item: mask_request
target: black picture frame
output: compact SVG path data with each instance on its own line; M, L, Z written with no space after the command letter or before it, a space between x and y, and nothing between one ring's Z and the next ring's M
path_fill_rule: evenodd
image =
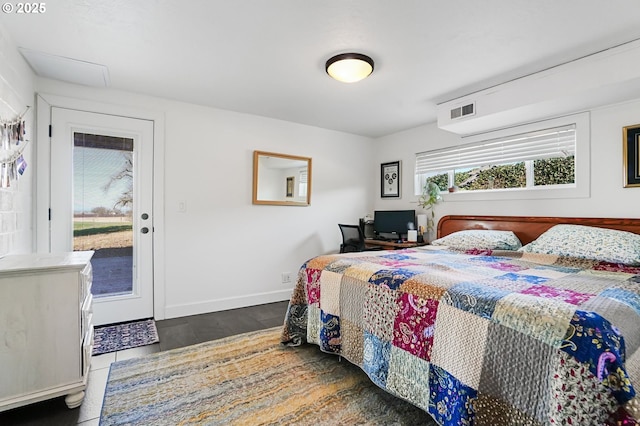
M381 163L381 173L380 177L381 183L381 198L400 198L401 194L400 192L401 184L400 186L401 178L401 165L400 161Z
M624 187L640 187L640 124L637 125L627 126L623 128L623 159L624 181Z

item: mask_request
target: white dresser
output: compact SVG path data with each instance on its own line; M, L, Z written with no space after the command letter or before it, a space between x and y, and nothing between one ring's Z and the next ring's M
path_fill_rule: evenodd
M92 282L91 251L45 254L7 255L0 259L0 411L67 394L65 401L71 409L82 403L87 382L93 345L92 306L91 286Z

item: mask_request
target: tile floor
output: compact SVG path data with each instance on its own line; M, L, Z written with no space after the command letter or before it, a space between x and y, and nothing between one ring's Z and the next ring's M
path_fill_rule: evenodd
M57 398L0 413L0 426L72 426L76 425L89 426L98 426L105 387L111 363L160 351L164 351L246 332L278 326L283 324L288 302L284 301L262 305L160 321L156 323L160 340L157 344L105 354L93 357L85 399L80 408L68 409L64 402L64 397Z

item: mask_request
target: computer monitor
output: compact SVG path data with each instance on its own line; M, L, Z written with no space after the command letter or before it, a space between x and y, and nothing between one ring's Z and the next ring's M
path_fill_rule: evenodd
M414 225L415 221L415 210L393 210L389 211L374 211L374 232L376 237L387 239L397 239L406 238L409 229L415 229Z

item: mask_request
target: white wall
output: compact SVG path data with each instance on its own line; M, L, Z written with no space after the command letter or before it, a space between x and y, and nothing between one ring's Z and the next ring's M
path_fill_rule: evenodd
M444 202L436 206L436 221L444 215L452 214L550 216L607 217L640 217L640 188L623 188L622 127L640 123L640 100L601 107L590 111L591 133L590 196L583 198L526 200L465 201L453 194L444 194ZM413 196L413 177L416 153L432 149L436 149L461 143L458 135L441 130L433 123L377 139L375 143L375 161L379 167L380 163L397 160L402 160L402 198L398 200L381 199L378 192L375 197L374 209L393 209L414 208L421 211L417 204L417 197Z
M111 90L102 90L37 79L37 91L162 112L165 118L164 213L165 218L163 279L165 292L164 315L168 318L287 299L293 285L280 283L282 271L296 273L302 263L315 255L336 251L340 242L338 222L356 223L357 219L377 209L396 209L417 208L417 197L413 196L414 153L460 143L459 136L438 129L434 123L373 140L352 135L277 120ZM622 126L640 123L640 100L591 110L591 177L589 198L571 199L499 201L457 201L445 193L445 202L436 206L436 220L444 214L473 214L638 217L640 210L640 188L622 188ZM253 149L313 157L311 207L256 206L251 204L252 164ZM380 164L396 160L402 161L401 199L381 199L379 182ZM187 207L184 213L177 208L182 202Z
M354 223L372 208L374 191L372 141L368 138L256 116L111 90L88 88L45 79L37 79L37 91L42 93L90 100L132 108L160 111L164 114L165 132L164 198L165 202L164 258L165 316L169 318L288 299L294 283L281 283L281 272L291 272L294 277L302 263L315 255L337 251L341 240L338 222ZM305 207L252 205L252 154L257 150L313 157L311 206ZM185 213L178 210L180 202L186 206Z
M113 90L83 87L34 77L0 27L0 100L0 115L22 111L27 104L33 105L34 91L120 106L124 109L144 109L163 116L164 154L162 193L164 200L164 221L161 271L157 277L164 297L159 318L169 318L287 299L294 283L281 283L281 272L295 273L304 261L319 254L337 251L341 239L337 223L356 223L357 219L377 209L417 208L417 198L413 194L414 153L460 143L459 136L438 129L434 123L373 140L363 137L287 122ZM445 193L445 202L436 207L436 219L446 214L538 215L609 217L640 217L640 188L622 188L622 127L640 123L640 100L591 110L591 167L590 193L587 198L507 201L462 201ZM251 205L252 152L258 150L313 157L311 207ZM0 253L33 251L32 221L34 192L32 185L37 167L34 152L37 141L33 140L25 153L29 166L26 176L9 190L0 190ZM402 161L401 199L380 198L380 163ZM30 127L33 120L31 113L26 116ZM178 205L186 205L186 212L179 211Z
M35 142L33 136L33 107L24 116L26 123L26 133L25 138L29 141L23 152L24 157L28 165L24 175L16 181L12 181L10 188L0 188L0 257L9 253L27 253L33 250L32 213L33 177L36 169L34 163ZM27 106L34 106L34 75L30 68L19 54L15 45L1 25L0 28L0 121L12 121L21 114L25 112Z

